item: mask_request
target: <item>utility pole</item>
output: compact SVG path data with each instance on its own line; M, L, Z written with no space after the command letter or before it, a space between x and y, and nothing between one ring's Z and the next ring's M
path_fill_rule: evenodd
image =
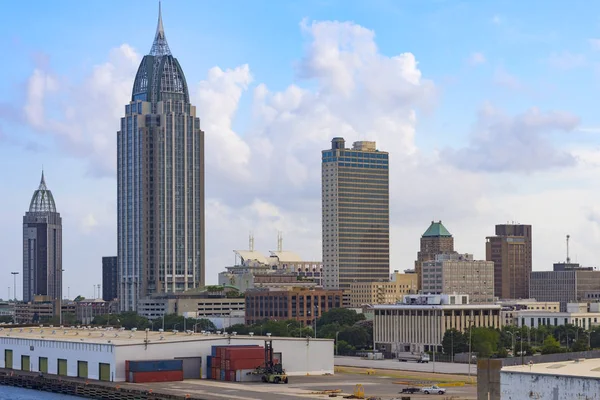
M16 289L16 276L20 273L18 272L11 272L14 278L13 291L14 298L15 304L17 300Z
M471 369L472 349L472 318L470 315L469 320L469 354L468 371L469 381L471 381Z

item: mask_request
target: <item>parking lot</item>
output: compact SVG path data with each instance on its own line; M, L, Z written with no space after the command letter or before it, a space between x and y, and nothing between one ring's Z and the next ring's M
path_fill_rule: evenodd
M460 387L446 387L447 391L444 397L437 395L413 394L403 395L399 394L403 388L414 383L422 384L426 381L418 380L412 381L396 377L377 375L368 375L337 373L335 375L323 376L310 376L290 377L289 384L239 383L208 380L188 380L179 382L144 384L145 388L151 389L155 392L170 393L184 395L189 394L191 398L210 400L221 400L225 399L238 400L291 400L314 399L330 399L329 393L323 391L336 391L337 398L342 399L344 395L352 394L357 384L361 384L365 392L365 398L372 397L377 397L383 400L399 399L403 396L410 396L411 400L431 398L442 398L467 400L476 399L476 385L467 385ZM427 382L436 383L435 381L427 380Z

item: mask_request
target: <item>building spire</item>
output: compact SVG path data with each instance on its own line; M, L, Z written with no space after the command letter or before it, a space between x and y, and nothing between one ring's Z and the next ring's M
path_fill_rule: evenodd
M149 55L161 57L159 56L171 55L171 52L167 42L164 30L162 19L161 3L159 0L159 11L157 27L155 36L153 44Z
M47 188L45 180L43 167L42 166L42 171L40 183L39 190L47 190Z

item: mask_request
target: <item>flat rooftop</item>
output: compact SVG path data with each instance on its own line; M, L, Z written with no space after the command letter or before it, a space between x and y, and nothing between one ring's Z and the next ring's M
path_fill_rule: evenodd
M164 343L198 341L210 341L229 338L233 340L254 339L262 341L272 339L277 340L306 341L306 338L281 337L268 336L230 335L218 334L164 331L164 332L139 330L135 331L121 329L97 327L48 327L26 327L12 328L8 325L1 325L0 330L0 339L6 337L29 340L33 339L40 340L100 344L127 345L144 344L146 339L151 343ZM312 339L317 340L323 341L332 339Z
M583 359L557 362L543 363L528 365L530 364L502 367L501 372L551 375L584 377L597 379L600 378L600 358L596 358L594 359Z
M457 309L461 310L475 309L479 309L500 310L502 306L493 304L480 304L474 303L472 304L435 304L425 305L403 304L395 304L377 305L373 305L374 309L392 310L397 309L416 309L420 310L435 309Z

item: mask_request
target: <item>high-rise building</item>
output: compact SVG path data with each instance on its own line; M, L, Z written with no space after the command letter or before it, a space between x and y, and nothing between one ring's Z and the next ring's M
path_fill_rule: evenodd
M112 301L118 298L118 293L118 258L115 256L111 256L109 257L102 257L102 299L106 301Z
M460 293L469 295L471 302L476 303L494 303L494 263L490 261L474 260L473 254L438 254L434 261L422 261L421 268L423 278L422 285L422 293L437 294Z
M432 221L428 229L423 234L420 240L420 250L417 255L417 259L415 262L415 271L418 277L418 290L422 289L422 283L423 281L421 271L423 261L435 261L437 255L444 254L457 254L454 250L454 240L452 235L445 227L440 219L438 222Z
M600 292L600 271L589 270L586 268L575 268L569 269L549 271L535 271L531 272L529 297L538 301L547 301L560 302L560 311L565 313L568 303L572 303L592 301L598 301L598 297L592 296Z
M118 162L117 166L118 184L118 259L119 279L118 296L121 311L135 310L139 299L154 293L178 292L204 285L205 278L204 149L204 133L201 129L195 106L190 104L189 92L183 71L178 61L172 54L166 40L161 14L159 9L158 25L150 53L143 57L135 78L130 103L125 106L125 116L121 120L121 127L117 134Z
M332 140L332 149L322 150L322 239L323 261L323 285L327 288L348 290L353 282L388 281L389 269L389 182L388 153L377 150L375 142L358 141L354 143L352 148L345 148L345 139L337 137Z
M496 236L486 237L486 260L494 262L494 295L501 299L524 299L529 297L529 287L530 275L532 271L532 225L510 224L504 225L496 225L495 230Z
M38 189L34 191L29 208L23 219L23 302L30 302L34 300L34 296L41 296L47 301L60 301L62 296L62 220L60 215L57 211L56 205L51 191L47 188L43 171Z

